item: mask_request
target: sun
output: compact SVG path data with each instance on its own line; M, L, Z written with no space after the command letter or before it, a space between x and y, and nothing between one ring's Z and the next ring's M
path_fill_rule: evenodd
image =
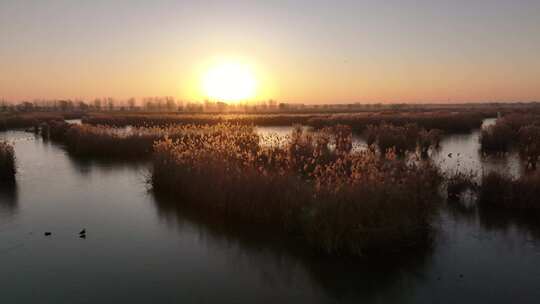
M256 97L257 81L255 76L251 69L248 65L236 62L224 62L213 66L203 75L202 84L204 92L207 98L215 101L230 102L246 101Z

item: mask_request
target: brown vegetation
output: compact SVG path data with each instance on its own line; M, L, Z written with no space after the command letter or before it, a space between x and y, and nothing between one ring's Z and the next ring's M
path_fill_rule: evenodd
M372 125L368 126L364 134L365 137L369 146L377 146L381 152L385 152L393 148L400 156L407 152L414 152L419 149L423 157L426 157L430 148L438 148L442 137L442 131L436 129L428 130L419 127L415 124L407 124L403 126L397 126L389 124L383 124L378 126Z
M478 112L461 112L457 113L449 112L364 112L348 114L325 114L321 113L303 114L222 114L218 115L198 114L157 114L147 113L143 114L113 113L90 114L83 119L84 123L99 125L108 125L120 127L127 126L164 126L174 124L211 124L226 123L265 126L290 126L294 124L308 125L319 129L341 125L348 125L356 132L362 132L370 125L392 124L398 126L404 126L408 124L415 124L427 130L438 129L451 133L460 132L468 132L481 126L484 115Z
M70 153L77 156L95 157L102 158L124 158L128 159L149 157L152 152L152 147L155 141L162 139L168 136L172 138L176 138L184 132L185 128L180 126L176 127L162 128L157 127L120 129L105 126L79 125L68 124L62 121L53 121L42 126L42 135L46 138L62 142Z
M480 127L485 116L480 113L474 112L462 112L458 113L448 112L422 112L418 113L396 112L385 112L381 113L366 113L335 115L324 117L316 117L309 120L308 124L315 127L320 127L341 124L351 126L355 132L363 132L370 125L379 125L390 124L396 126L405 126L409 124L415 124L422 128L429 130L436 129L442 130L448 133L464 133Z
M486 128L481 131L480 140L481 149L485 153L500 153L508 151L516 135L515 132L504 120L498 119L495 124Z
M528 125L520 128L518 134L518 138L520 154L526 161L529 168L535 170L537 166L537 162L540 155L540 126L536 125Z
M55 113L42 113L36 112L34 113L8 114L0 115L0 131L12 129L33 127L38 125L43 122L46 122L56 120L62 120L65 118L63 116Z
M429 236L431 220L435 212L440 180L438 172L430 163L417 160L408 162L396 158L393 151L380 155L371 151L351 152L350 129L344 126L315 133L307 133L298 127L284 146L263 147L251 126L217 124L213 126L189 127L193 130L177 140L167 138L155 144L154 167L151 181L154 191L173 194L179 204L183 204L227 220L232 224L248 224L257 229L267 230L294 236L328 253L360 255L378 252L398 251L410 247Z
M506 152L515 147L519 151L522 158L526 161L529 168L536 169L537 162L540 155L540 116L525 114L511 114L497 120L495 124L483 130L480 137L481 150L485 153L499 153Z
M509 209L525 211L540 211L540 202L538 198L540 197L540 172L534 171L517 178L511 177L506 174L497 172L491 172L483 176L479 193L479 203L484 206L488 206Z
M83 123L98 125L106 125L119 127L132 126L167 126L175 124L196 124L200 125L209 124L217 124L226 122L234 124L254 125L263 126L290 126L294 124L306 124L309 119L315 115L299 114L206 114L183 114L137 113L136 114L122 113L115 114L111 113L93 113L88 115L83 119Z

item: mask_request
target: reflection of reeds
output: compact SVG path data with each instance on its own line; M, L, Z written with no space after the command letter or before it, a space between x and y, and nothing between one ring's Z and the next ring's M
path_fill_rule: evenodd
M457 170L449 174L446 174L445 179L448 200L453 201L459 201L462 195L467 191L476 191L478 186L475 181L475 176L473 172L467 173L461 172Z
M15 179L16 169L15 154L14 149L12 145L4 141L0 141L0 182L13 182Z
M154 167L151 181L155 191L171 193L177 197L177 202L190 206L202 212L227 219L229 223L246 224L262 229L295 235L325 252L359 255L382 251L399 251L427 238L431 232L430 225L438 195L437 191L440 181L438 172L431 164L418 161L406 162L395 157L393 151L381 156L372 151L352 152L347 142L351 140L349 128L326 129L323 133L307 133L297 127L286 146L266 147L259 144L259 139L251 126L221 125L190 127L191 131L176 140L168 138L154 144ZM335 145L337 149L330 149L329 145Z
M536 171L523 175L518 178L514 178L504 173L496 172L491 172L483 176L479 193L479 203L484 206L488 206L502 208L527 211L540 211L540 203L538 199L540 196L540 172Z
M502 231L506 233L512 230L517 230L528 238L532 237L535 240L540 240L540 225L538 225L538 213L522 212L519 210L513 210L497 208L491 208L490 206L480 205L478 209L478 219L483 228L489 231Z
M236 225L231 225L229 220L203 213L183 204L178 204L177 198L152 192L158 210L159 216L167 222L168 226L173 225L182 230L195 228L199 237L209 241L210 250L214 252L233 252L232 256L237 257L237 252L244 257L250 272L258 272L265 273L264 278L278 272L281 278L285 277L285 285L291 277L299 274L296 270L305 271L317 286L321 287L332 296L341 301L379 297L401 280L403 273L418 273L429 263L432 252L432 244L428 243L413 250L392 255L390 259L388 255L374 256L364 260L343 258L337 259L333 255L314 254L311 248L293 238L283 238L281 234L265 231L250 229Z
M0 182L0 215L2 212L6 212L11 215L17 211L18 199L18 188L17 183L11 181L7 182Z

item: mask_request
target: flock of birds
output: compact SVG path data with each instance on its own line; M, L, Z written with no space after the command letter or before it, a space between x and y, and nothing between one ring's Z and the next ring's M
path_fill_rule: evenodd
M86 229L84 229L79 232L79 236L80 238L85 239L86 237ZM44 235L47 236L51 236L52 234L52 232L45 232Z

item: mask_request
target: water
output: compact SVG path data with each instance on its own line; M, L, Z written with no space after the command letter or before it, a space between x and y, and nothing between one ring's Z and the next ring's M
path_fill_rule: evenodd
M500 303L536 303L540 295L540 225L506 214L490 214L463 204L445 207L438 223L439 231L434 246L398 261L394 258L381 261L368 261L318 258L270 237L261 238L229 231L224 227L206 221L152 196L147 190L148 164L121 164L84 161L72 158L60 147L23 132L6 132L0 136L14 142L19 168L16 187L0 188L0 287L2 303L277 303L455 303L459 302ZM458 151L467 145L473 155L475 135L444 140L441 155L449 151ZM84 227L87 231L87 239L80 239L77 234ZM46 230L53 233L48 238L43 235Z
M71 124L78 125L82 124L82 119L66 119L66 121L65 119L66 123Z
M519 160L519 155L515 152L509 153L503 157L497 156L484 156L479 152L480 148L480 130L475 130L470 134L461 134L448 136L444 136L439 149L430 152L432 160L441 168L443 172L450 173L457 171L475 174L476 178L480 178L482 172L488 172L494 170L503 170L508 172L514 176L519 176L524 170L523 165ZM256 132L263 137L263 141L270 136L274 135L285 138L293 132L293 127L289 126L257 127ZM353 151L360 151L368 148L366 141L361 136L353 133L352 141ZM494 124L496 120L495 118L491 118L483 120L482 129ZM304 127L304 130L309 131L310 127ZM267 143L272 145L272 142Z
M276 137L281 138L280 142L286 141L289 137L293 131L294 127L290 126L258 126L255 130L262 138L262 144L270 145L275 144ZM353 134L353 138L352 147L354 151L359 151L368 147L366 141L357 134ZM303 126L303 131L310 131L313 129L307 126Z
M475 130L470 134L464 134L445 136L441 142L441 146L439 150L432 152L431 157L442 170L449 173L456 171L460 171L466 173L475 173L478 180L483 172L496 171L505 171L516 177L522 174L524 168L517 152L511 152L504 156L485 156L480 153L480 144L479 140L480 134L480 130ZM482 128L489 126L494 124L496 119L486 119L483 123Z

